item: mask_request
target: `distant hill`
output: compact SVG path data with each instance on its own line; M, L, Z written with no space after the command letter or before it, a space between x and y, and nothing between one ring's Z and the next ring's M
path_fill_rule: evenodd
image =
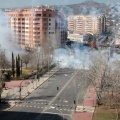
M74 14L99 14L107 12L110 10L108 6L107 5L103 3L99 3L92 1L87 1L80 3L76 4L66 5L55 5L54 7L61 12L65 14L69 14L67 15Z

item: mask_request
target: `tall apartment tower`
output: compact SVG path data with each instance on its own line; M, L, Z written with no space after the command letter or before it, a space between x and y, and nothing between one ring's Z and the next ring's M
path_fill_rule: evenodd
M103 32L104 30L105 32L105 24L104 26L105 22L105 18L101 17L103 16L91 15L71 15L73 16L69 16L68 19L68 31L69 31L73 34L99 34Z
M56 22L55 17L57 12L54 8L47 6L39 6L41 7L34 8L14 9L5 11L6 14L9 15L8 22L9 27L13 30L16 35L17 35L18 43L22 48L31 48L33 49L40 44L47 41L54 39L56 39Z

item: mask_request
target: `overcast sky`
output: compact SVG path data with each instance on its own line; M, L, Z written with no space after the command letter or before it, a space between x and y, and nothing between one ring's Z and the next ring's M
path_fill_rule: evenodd
M0 8L15 7L20 7L31 6L35 5L33 6L43 5L47 5L45 4L50 5L57 5L72 4L80 3L86 0L0 0ZM114 3L119 2L120 0L95 0L94 1L98 2L109 3L107 2Z

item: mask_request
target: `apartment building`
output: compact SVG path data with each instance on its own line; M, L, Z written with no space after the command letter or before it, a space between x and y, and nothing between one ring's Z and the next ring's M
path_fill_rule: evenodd
M84 36L87 35L87 38L90 38L88 37L92 35L94 36L98 35L106 31L106 20L105 16L89 15L70 15L68 18L68 36L67 38L72 41L80 42L84 43L86 41ZM74 35L74 39L73 37Z
M68 31L78 34L99 34L104 31L105 27L105 23L104 20L106 19L101 16L93 15L72 15L68 17ZM104 25L104 30L103 28Z
M29 49L33 49L40 44L48 42L55 40L57 40L59 41L57 37L56 36L57 33L55 32L59 32L55 29L57 29L57 26L55 26L60 24L56 24L56 19L57 9L56 11L53 7L47 6L39 6L41 7L33 8L16 9L6 10L5 12L9 17L8 22L8 26L13 30L16 35L18 40L18 44L23 48ZM61 39L60 37L59 39Z

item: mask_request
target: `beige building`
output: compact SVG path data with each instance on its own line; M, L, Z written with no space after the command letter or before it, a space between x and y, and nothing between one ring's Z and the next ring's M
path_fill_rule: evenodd
M34 8L20 9L16 9L6 10L5 13L10 16L9 17L8 23L9 27L13 30L16 35L18 40L18 44L23 48L25 48L29 49L34 48L40 44L42 43L46 43L48 41L58 40L59 42L61 39L62 38L57 39L56 32L58 32L56 24L56 16L57 12L54 8L47 6L39 6L41 7Z
M70 33L77 34L98 34L102 33L102 25L103 27L102 23L103 19L101 16L93 15L72 15L68 17L68 31L70 31Z

